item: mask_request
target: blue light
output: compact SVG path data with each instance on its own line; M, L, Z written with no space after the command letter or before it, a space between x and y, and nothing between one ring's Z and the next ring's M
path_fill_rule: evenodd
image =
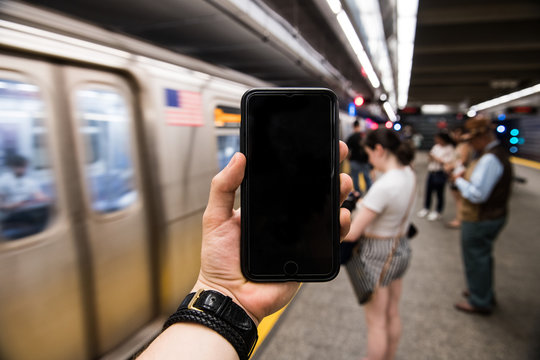
M350 102L348 108L348 112L350 116L356 116L356 107L354 103L352 102Z
M398 123L397 122L394 126L394 130L398 131L401 130L402 126Z
M501 121L506 119L506 115L505 114L502 114L498 115L498 120L499 120Z
M510 138L509 142L512 144L517 144L519 140L518 139L517 137L514 137Z
M519 138L518 141L519 146L520 145L524 144L524 138Z
M518 151L518 147L514 146L510 147L509 151L512 153L516 153Z
M500 133L504 133L506 129L507 128L503 125L499 125L497 128L497 132Z
M513 136L515 136L519 135L519 130L517 129L513 129L510 131L510 135Z

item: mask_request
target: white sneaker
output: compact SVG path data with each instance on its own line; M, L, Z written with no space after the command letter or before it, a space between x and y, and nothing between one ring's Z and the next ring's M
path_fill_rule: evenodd
M442 217L441 216L438 212L434 211L431 211L427 216L427 220L432 221L438 220Z
M427 214L428 216L429 210L424 208L425 209L421 209L417 214L417 216L422 218L426 216Z

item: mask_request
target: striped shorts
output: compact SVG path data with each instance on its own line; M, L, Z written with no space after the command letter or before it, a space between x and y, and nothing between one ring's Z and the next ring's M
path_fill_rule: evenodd
M357 295L360 295L359 287L363 289L367 287L374 289L379 280L384 266L392 249L394 243L394 239L379 239L362 237L359 241L359 245L353 250L353 255L351 259L346 265L350 280ZM411 251L408 238L403 235L399 240L385 275L380 284L381 287L387 286L394 280L401 278L404 274L408 266L411 255Z

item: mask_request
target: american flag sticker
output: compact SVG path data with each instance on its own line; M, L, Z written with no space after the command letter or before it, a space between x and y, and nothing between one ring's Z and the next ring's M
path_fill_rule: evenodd
M204 126L204 121L202 111L202 103L201 94L197 92L183 90L165 89L165 104L166 106L165 111L166 121L168 125L179 126Z

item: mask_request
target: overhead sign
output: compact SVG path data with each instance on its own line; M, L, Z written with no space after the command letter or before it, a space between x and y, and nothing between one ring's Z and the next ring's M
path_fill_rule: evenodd
M506 109L506 113L511 114L533 114L537 113L537 108L532 106L513 106L515 107L510 107Z

